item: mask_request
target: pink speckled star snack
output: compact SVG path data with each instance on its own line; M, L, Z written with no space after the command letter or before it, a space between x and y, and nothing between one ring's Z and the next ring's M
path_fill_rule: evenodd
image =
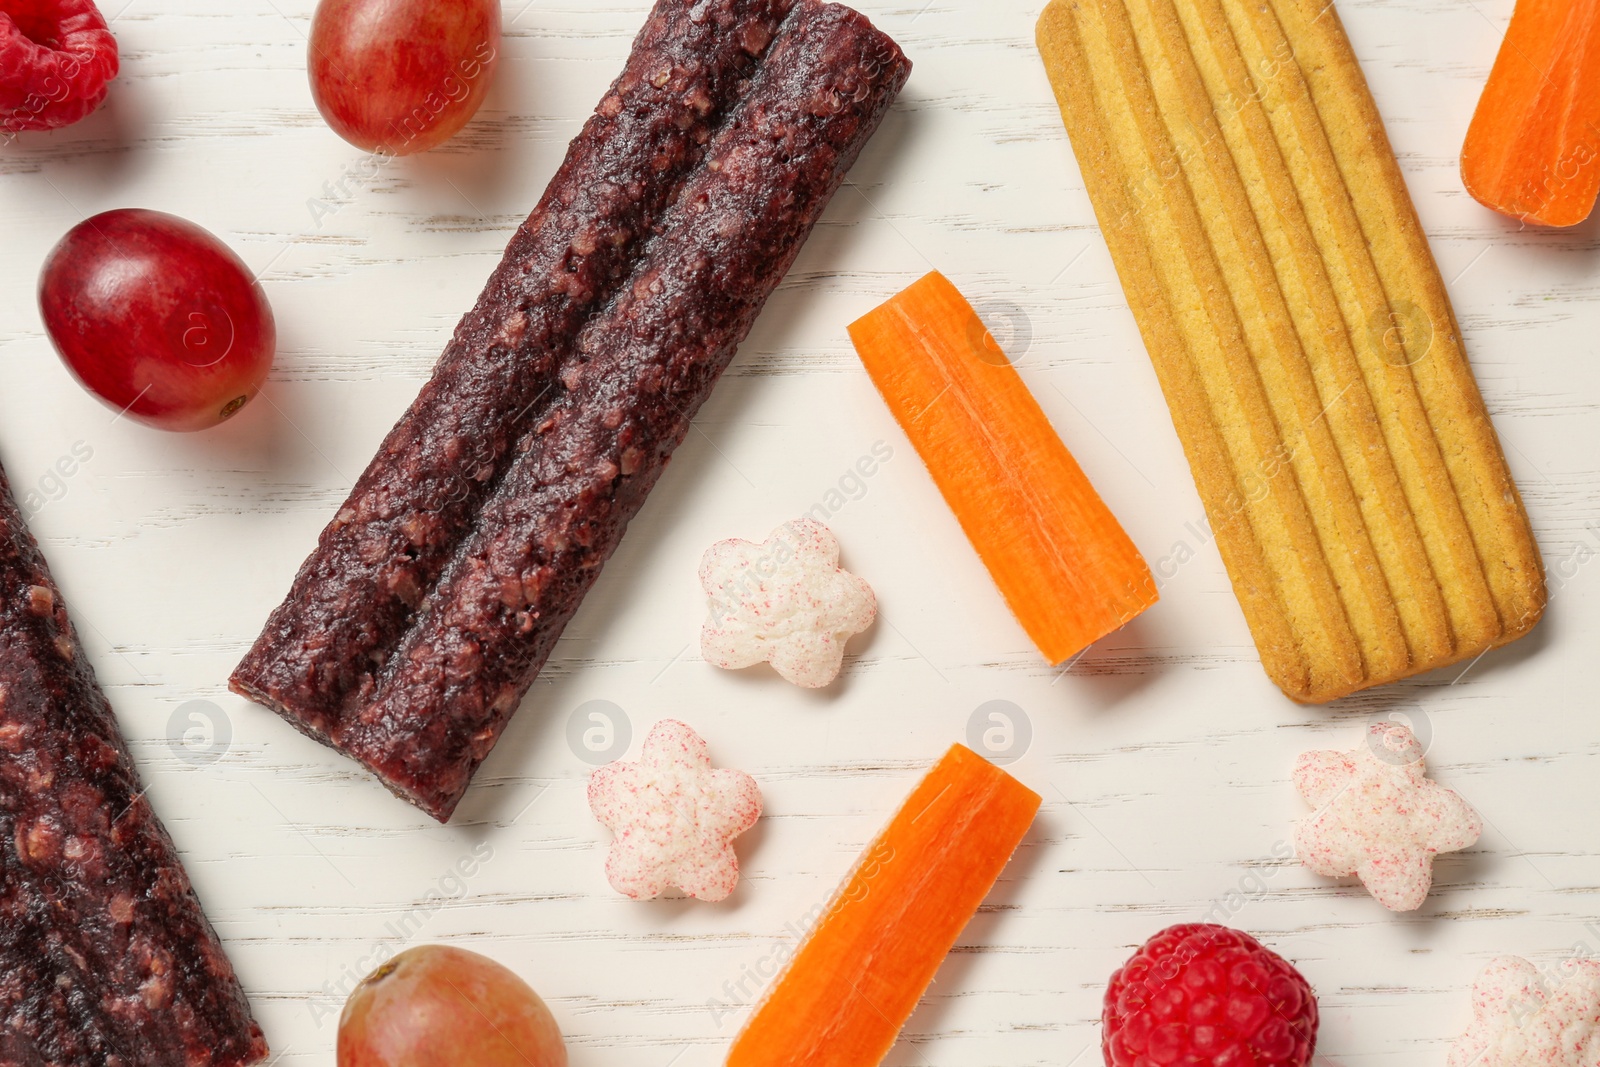
M806 688L821 688L833 682L841 671L845 644L850 637L871 627L876 615L876 598L865 581L839 568L840 547L830 529L811 519L797 519L777 529L761 544L733 538L717 543L704 553L699 578L710 600L711 615L701 632L702 653L707 661L725 669L740 669L768 661L784 679Z
M1472 990L1474 1018L1467 1032L1452 1046L1447 1067L1594 1067L1600 1057L1600 960L1582 959L1569 961L1559 978L1542 976L1531 962L1513 955L1495 959L1478 978Z
M1406 912L1420 907L1431 889L1433 856L1471 847L1481 835L1481 820L1459 795L1427 778L1423 748L1408 726L1386 721L1370 726L1366 742L1349 752L1322 750L1303 753L1292 775L1300 796L1317 810L1296 826L1295 851L1310 870L1327 877L1357 876L1368 891L1389 910Z
M739 867L732 840L755 824L762 812L762 796L753 778L737 770L713 768L706 743L689 726L674 720L662 720L649 732L639 763L617 762L601 768L590 777L588 799L595 817L616 835L606 863L608 881L620 893L637 901L656 897L669 887L677 887L690 896L712 902L727 899L738 883Z

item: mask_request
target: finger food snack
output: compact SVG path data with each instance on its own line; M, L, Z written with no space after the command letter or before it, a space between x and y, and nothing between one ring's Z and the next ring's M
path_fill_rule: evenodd
M94 112L102 103L119 68L118 48L103 16L91 0L30 0L24 3L9 3L0 9L0 137L24 131L50 130L72 125Z
M1225 562L1269 676L1295 701L1319 702L1476 656L1525 634L1542 615L1546 595L1538 549L1461 344L1460 331L1369 91L1333 7L1323 0L1193 0L1052 0L1038 25L1038 41L1095 209L1166 396Z
M802 518L779 527L761 544L733 538L713 545L703 556L699 575L710 602L710 617L702 628L701 645L705 660L721 668L736 670L767 661L785 679L804 688L822 688L833 682L841 671L845 645L850 637L869 628L876 617L876 597L865 581L839 568L840 545L830 530L819 522Z
M1590 1067L1600 1056L1600 960L1585 958L1566 961L1558 974L1547 976L1526 959L1508 955L1493 960L1473 985L1473 1020L1466 1033L1453 1044L1446 1067Z
M636 900L652 899L673 886L697 899L714 902L726 899L738 885L739 865L732 841L757 823L762 810L762 798L755 780L741 771L712 767L708 746L689 726L674 720L662 720L649 732L639 763L616 762L599 769L590 777L587 799L596 818L616 835L605 864L609 882L619 893Z
M1594 0L1518 0L1489 78L1471 121L1460 160L1465 189L1480 203L1503 214L1543 226L1573 226L1591 214L1600 185L1600 64L1594 58L1600 47L1600 5Z
M1144 1067L1155 1064L1248 1064L1254 1067L1305 1067L1313 1061L1319 1022L1318 1003L1309 984L1293 965L1246 933L1215 924L1186 924L1171 927L1152 937L1111 979L1104 998L1102 1048L1106 1067Z
M726 1067L874 1067L884 1059L929 984L1028 831L1041 804L1039 796L965 747L953 746L918 785L885 830L868 846L828 907L754 1011L728 1053Z
M150 806L112 711L87 662L59 592L0 471L0 920L0 1062L68 1067L240 1067L262 1061L269 1051L229 962L201 908L169 837Z
M1052 664L1064 662L1153 605L1159 597L1147 564L1075 461L1029 391L968 302L947 279L935 271L849 327L860 358L1024 629Z
M426 151L448 140L470 121L486 98L498 63L502 39L500 0L453 0L449 4L422 0L319 0L312 18L307 61L313 100L330 127L353 145L388 157ZM396 41L407 42L404 50L396 48Z
M210 428L230 419L259 393L274 360L277 333L273 313L259 279L223 241L189 220L147 209L117 209L96 214L73 227L48 255L39 279L39 312L52 343L70 374L121 418L126 417L166 430L185 432Z
M400 952L363 979L350 995L341 1014L337 1039L337 1067L567 1067L567 1049L557 1022L542 998L516 973L492 959L467 950L441 945L423 945Z
M1322 750L1301 754L1292 776L1298 793L1317 810L1296 826L1295 852L1311 870L1328 878L1355 875L1380 903L1396 912L1420 908L1431 888L1433 856L1470 847L1481 837L1482 820L1457 793L1427 779L1423 748L1409 727L1397 722L1372 723L1365 742L1349 752Z
M235 689L273 707L299 727L367 765L396 793L446 821L722 372L910 71L897 46L849 8L802 0L776 25L747 17L749 4L662 0L636 45L649 61L631 64L601 107L458 335L434 379L394 432L234 677ZM640 79L671 90L665 126L690 125L683 141L638 116L659 98L630 96ZM715 87L698 80L730 37L746 54ZM692 25L695 44L655 53L680 24ZM623 138L607 132L623 115L644 129ZM639 197L660 203L642 217L623 206ZM552 224L572 227L564 244L541 236ZM618 172L615 156L637 157Z
M298 573L291 590L233 676L232 685L317 738L331 741L353 709L371 697L378 675L474 523L479 509L518 453L517 446L563 394L562 371L583 365L572 343L581 328L628 280L661 216L704 158L707 143L743 95L789 5L778 0L719 0L698 20L687 0L664 0L654 8L623 71L568 150L566 158L439 360L432 378L392 431Z

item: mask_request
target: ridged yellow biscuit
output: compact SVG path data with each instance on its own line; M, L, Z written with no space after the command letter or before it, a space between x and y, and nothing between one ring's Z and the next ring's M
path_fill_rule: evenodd
M1229 573L1270 677L1293 699L1316 703L1473 657L1525 634L1542 616L1546 595L1539 551L1465 355L1449 300L1360 69L1332 5L1295 0L1053 0L1038 24L1038 42L1098 217L1161 382Z

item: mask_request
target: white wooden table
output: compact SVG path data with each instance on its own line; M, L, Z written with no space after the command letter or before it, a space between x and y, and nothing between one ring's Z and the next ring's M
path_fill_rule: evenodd
M491 954L519 970L553 1005L578 1067L718 1064L778 946L827 893L922 771L989 701L1011 702L1032 739L1012 770L1046 797L1038 824L908 1027L891 1065L1097 1065L1101 990L1132 947L1166 924L1225 914L1298 963L1320 992L1327 1064L1435 1065L1468 1019L1467 987L1488 958L1509 951L1553 966L1582 944L1600 952L1600 875L1594 636L1600 620L1600 504L1597 225L1565 233L1523 233L1465 196L1455 162L1468 120L1511 10L1511 0L1341 0L1340 8L1385 116L1553 573L1554 602L1536 635L1479 663L1321 709L1293 707L1266 682L1214 548L1199 531L1203 513L1087 200L1031 40L1037 0L916 0L862 5L917 62L911 84L769 308L450 827L433 825L339 757L226 691L223 682L384 432L404 407L627 52L646 0L536 0L508 5L505 63L479 120L445 149L378 169L326 129L311 104L303 64L312 0L111 0L125 67L107 109L73 130L0 148L0 453L20 493L40 493L35 524L164 818L284 1067L330 1063L342 992L375 961L407 944L446 940ZM1044 666L1013 621L848 347L844 324L936 266L988 312L1046 410L1164 580L1164 602L1064 674ZM174 437L119 420L71 382L45 340L33 298L38 268L51 244L85 215L118 206L159 207L210 227L262 273L280 325L281 349L266 394L218 432ZM747 880L728 904L623 901L603 880L603 837L583 798L588 763L567 742L570 718L598 700L624 709L636 747L655 719L682 717L707 736L718 759L760 778L769 814L741 844ZM1430 763L1486 817L1481 845L1437 864L1437 891L1419 914L1394 918L1353 886L1328 883L1281 856L1301 807L1287 775L1301 749L1354 746L1367 719L1400 707L1431 731ZM808 695L761 671L724 674L699 661L697 559L714 539L759 536L840 490L831 524L883 610L835 689ZM869 480L846 475L880 441L894 453ZM68 479L48 474L75 446L93 453Z

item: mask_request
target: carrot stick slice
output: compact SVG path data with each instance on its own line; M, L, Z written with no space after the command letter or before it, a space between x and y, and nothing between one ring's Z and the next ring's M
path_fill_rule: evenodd
M882 1061L943 961L1022 840L1041 805L1039 796L965 747L956 745L928 772L887 827L865 851L824 914L757 1008L729 1051L726 1067L873 1067Z
M1600 0L1517 0L1513 17L1470 126L1461 157L1462 179L1471 196L1502 214L1548 226L1572 226L1590 215L1600 188L1600 26Z
M935 271L848 328L862 362L921 458L1024 629L1052 664L1065 661L1148 608L1159 599L1150 571L1134 545L1095 491L971 306L948 280Z

